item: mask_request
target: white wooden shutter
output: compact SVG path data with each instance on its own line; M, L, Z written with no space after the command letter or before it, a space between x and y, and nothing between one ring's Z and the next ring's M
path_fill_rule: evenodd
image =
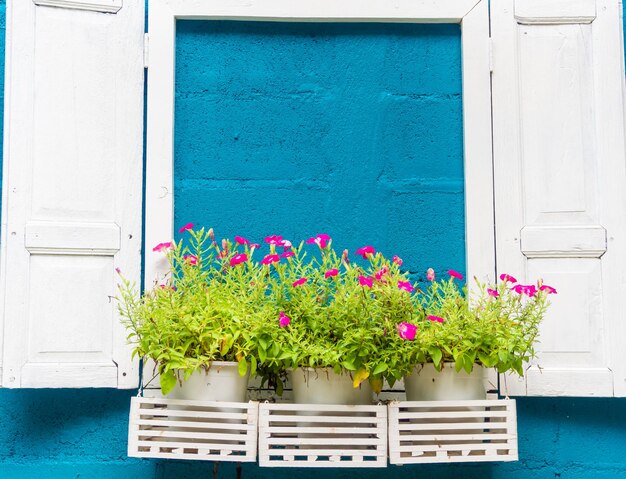
M617 0L499 0L492 3L494 160L497 264L498 273L507 272L524 282L541 278L558 290L541 330L538 358L529 369L524 380L501 382L501 392L517 395L625 396L626 284L626 184L624 138L624 79L621 28L621 3Z
M5 135L2 226L2 309L4 321L2 387L137 387L137 365L130 361L130 353L113 298L117 293L116 266L130 279L139 280L141 255L144 0L102 1L84 0L37 2L56 6L39 6L30 0L21 0L8 3L7 24Z

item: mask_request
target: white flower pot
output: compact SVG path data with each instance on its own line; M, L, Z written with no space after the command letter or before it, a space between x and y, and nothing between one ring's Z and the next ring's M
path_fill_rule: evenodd
M407 400L412 401L478 400L486 398L485 382L486 371L481 365L475 365L471 374L467 374L464 370L456 372L454 363L444 363L441 371L437 371L432 363L418 365L410 375L404 378Z
M213 361L208 371L200 370L193 373L181 386L177 383L175 387L168 395L169 398L178 399L211 401L236 402L247 402L247 388L249 375L241 376L238 371L238 362L233 362Z
M372 404L372 390L368 380L364 381L358 388L353 388L353 378L347 373L338 375L330 368L299 368L289 372L290 381L292 385L295 403L306 404L366 405Z

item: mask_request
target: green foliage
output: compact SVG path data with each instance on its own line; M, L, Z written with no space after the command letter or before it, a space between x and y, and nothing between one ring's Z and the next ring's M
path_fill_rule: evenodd
M224 239L218 246L212 230L191 230L187 241L160 246L170 263L169 273L149 291L139 297L136 287L122 277L119 304L135 354L155 361L164 395L197 370L210 368L212 361L236 361L241 375L258 375L281 395L286 369L302 367L326 367L351 373L355 387L368 379L376 392L380 390L385 379L392 385L419 364L431 362L439 369L446 362L454 362L457 370L471 371L475 363L523 375L523 362L533 357L539 323L546 310L548 290L528 286L514 291L505 280L494 287L478 282L470 294L453 278L428 282L420 288L410 283L408 274L400 270L401 259L389 260L379 253L366 252L363 259L351 263L346 252L339 256L332 247L332 241L319 241L312 247L302 243L296 248L272 240L264 261L253 260L260 247L239 238L237 244Z

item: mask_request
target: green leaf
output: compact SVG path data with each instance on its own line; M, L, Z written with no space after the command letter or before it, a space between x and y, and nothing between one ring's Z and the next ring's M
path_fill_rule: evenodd
M348 370L352 371L356 371L357 368L356 367L353 363L346 361L345 361L341 364Z
M442 350L436 347L430 347L429 346L428 351L432 359L434 364L440 364L441 361L443 356Z
M248 368L248 365L246 360L244 359L246 358L241 358L238 363L238 371L240 375L241 376L245 376L247 372Z
M160 384L163 395L169 394L173 389L176 385L177 379L175 374L173 370L169 370L160 374Z
M257 368L257 361L256 357L252 356L250 362L250 374L253 378L256 374Z
M388 369L388 365L384 363L379 363L373 371L372 374L374 376L380 374Z

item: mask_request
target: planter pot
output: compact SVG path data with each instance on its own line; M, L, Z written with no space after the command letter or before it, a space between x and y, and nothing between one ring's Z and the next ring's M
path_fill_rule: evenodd
M487 399L484 383L486 376L486 371L481 365L475 365L472 373L468 374L464 371L456 372L454 363L445 363L441 371L437 371L432 363L418 365L411 374L404 379L407 398L410 401L432 401Z
M359 388L354 388L352 377L348 374L337 374L330 368L299 368L288 373L293 388L294 402L302 404L325 404L348 405L368 405L372 403L372 390L368 381L364 381Z
M202 370L194 372L181 386L177 384L167 397L177 399L211 401L236 402L247 402L247 388L249 375L244 376L240 376L237 362L231 362L213 361L208 371Z

